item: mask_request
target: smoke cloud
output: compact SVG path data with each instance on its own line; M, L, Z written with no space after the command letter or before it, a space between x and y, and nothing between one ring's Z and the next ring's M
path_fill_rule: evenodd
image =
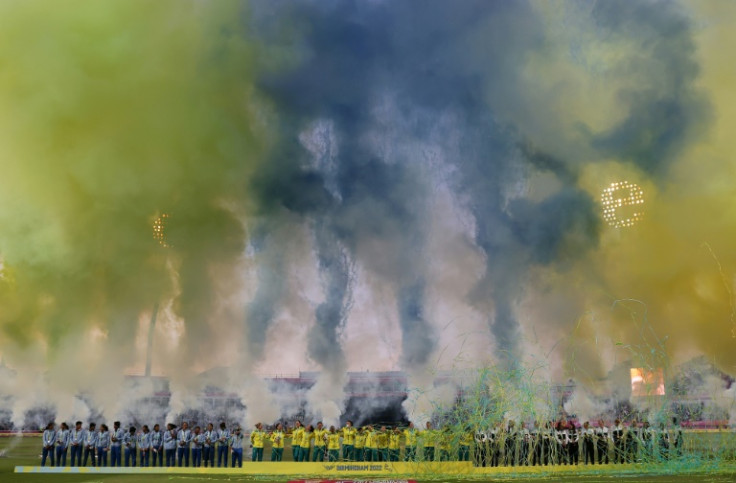
M187 382L226 335L213 317L216 299L215 280L231 276L229 266L242 255L246 235L238 216L247 210L247 182L257 162L259 125L251 78L252 49L238 30L244 7L235 1L209 5L198 2L144 2L69 3L41 2L9 2L2 6L0 61L11 74L0 79L0 122L2 186L0 216L0 251L4 260L0 344L6 362L37 375L25 381L46 380L53 388L48 399L72 397L79 391L114 398L125 370L142 366L143 358L136 342L139 315L159 301L171 300L175 316L183 323L177 352L153 368ZM153 240L153 223L163 212L170 215L165 230L167 249ZM156 346L164 347L172 335L156 332Z
M49 400L66 417L85 411L75 398L84 393L87 408L110 418L137 402L116 393L129 373L143 372L151 311L160 306L154 334L153 370L171 379L171 419L188 408L207 384L194 375L219 367L230 368L222 382L243 402L247 424L277 418L294 405L262 381L259 374L319 370L318 383L305 395L309 413L335 422L345 409L346 371L376 367L404 370L415 393L446 400L453 386L434 388L435 367L496 365L511 374L523 374L525 361L542 359L555 379L600 380L633 347L678 360L703 352L723 371L734 373L734 255L729 243L736 235L731 131L736 118L732 96L733 62L725 62L722 47L735 41L724 20L736 18L734 6L669 2L610 2L361 1L133 2L6 2L0 9L0 63L8 74L0 78L0 356L20 377L14 379L14 420L21 422L27 409ZM602 220L601 190L624 179L642 188L644 217L629 228L612 228ZM499 385L513 414L513 399L530 392L512 378ZM585 387L569 402L571 410L593 413ZM356 346L352 333L380 342L378 333L392 339L373 350ZM434 403L425 401L404 408L426 419ZM623 298L643 302L635 314L613 303ZM158 218L165 221L162 244L153 239L152 227Z

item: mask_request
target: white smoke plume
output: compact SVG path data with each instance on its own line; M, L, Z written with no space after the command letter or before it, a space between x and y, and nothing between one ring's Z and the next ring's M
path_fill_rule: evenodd
M587 421L593 422L607 412L609 408L609 403L597 397L581 385L576 385L572 394L563 406L566 413L571 415L575 415L580 423Z
M336 377L324 372L319 375L313 387L309 389L306 395L307 408L309 412L315 420L320 420L327 426L333 425L338 426L340 422L340 417L345 408L345 398L344 387L348 380L347 373L339 374Z

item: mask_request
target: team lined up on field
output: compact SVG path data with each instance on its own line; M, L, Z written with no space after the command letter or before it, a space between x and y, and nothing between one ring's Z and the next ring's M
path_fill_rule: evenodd
M624 463L667 459L671 456L680 454L683 442L681 429L674 418L671 426L654 429L647 421L641 425L634 421L624 426L618 419L610 430L601 419L594 428L587 422L581 427L562 421L528 429L523 422L518 429L514 421L501 423L488 430L474 430L468 427L461 431L448 427L438 430L427 422L425 430L416 430L412 422L405 428L367 425L357 429L349 420L343 428L325 427L321 424L304 426L300 421L286 431L280 422L271 431L265 431L259 422L246 438L238 425L231 430L222 422L216 430L211 422L204 429L198 425L190 429L186 421L179 429L171 423L162 431L157 423L152 430L145 424L140 431L132 426L126 431L115 421L112 431L103 423L98 431L94 422L85 429L79 421L72 430L63 422L58 430L51 422L43 433L42 467L49 458L51 466L66 466L68 452L71 466L107 466L109 457L111 466L174 466L217 467L242 466L244 441L252 448L251 461L263 461L265 447L270 443L270 461L281 462L286 440L290 440L293 461L301 462L314 461L473 461L477 466L576 464L582 459L586 464L610 463Z

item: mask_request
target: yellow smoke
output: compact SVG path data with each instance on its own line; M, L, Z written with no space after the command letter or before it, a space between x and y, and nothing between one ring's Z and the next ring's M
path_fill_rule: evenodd
M678 157L668 176L658 182L622 162L612 162L588 166L581 182L595 196L608 181L630 180L642 186L645 194L644 217L636 226L626 229L605 228L599 250L584 262L589 287L594 286L592 277L604 281L602 292L590 298L600 314L607 312L606 320L611 338L624 344L639 344L641 349L663 350L674 364L700 353L706 354L711 362L731 374L736 374L736 319L734 293L736 257L732 242L736 239L736 164L733 133L736 122L736 66L730 61L727 46L736 43L736 35L729 26L736 18L736 5L722 2L694 2L686 4L692 11L700 74L696 87L708 96L713 111L712 118L701 138ZM634 298L646 304L646 309L637 303L620 305L611 312L604 309L617 298ZM660 348L654 341L666 339Z
M588 375L591 379L603 378L612 365L634 356L653 363L678 363L702 353L721 369L736 375L736 313L734 295L736 276L736 251L732 250L736 234L736 163L733 131L736 127L736 65L731 61L728 46L736 44L736 35L730 27L736 19L736 4L714 1L684 2L681 6L691 20L695 46L694 59L700 69L693 89L708 99L712 113L689 145L673 160L670 167L652 176L623 159L600 159L586 150L579 127L581 123L596 133L612 128L626 113L618 92L640 82L632 71L611 68L636 57L635 44L611 44L596 38L595 25L575 6L562 2L535 4L534 8L546 19L551 44L527 59L530 98L535 102L534 119L524 118L524 110L507 113L530 130L532 137L566 158L579 160L580 174L578 184L600 202L604 189L614 182L628 181L641 187L644 193L643 216L632 228L614 228L603 222L599 248L559 271L552 269L536 275L528 303L533 314L530 326L549 335L550 346L561 337L575 335L555 349L566 360L564 377ZM618 299L635 299L629 302L615 303Z
M244 233L240 219L248 210L247 183L263 139L252 89L253 51L242 34L246 13L241 2L159 1L118 0L98 1L5 1L0 6L0 254L14 281L0 283L0 354L12 363L33 353L40 365L80 368L79 358L59 349L92 333L102 333L114 365L130 364L139 316L161 298L179 296L174 306L192 335L204 330L211 305L213 272L243 253ZM164 211L172 213L170 225L173 248L165 255L151 234L154 219ZM173 279L164 268L163 258L168 256L179 273Z

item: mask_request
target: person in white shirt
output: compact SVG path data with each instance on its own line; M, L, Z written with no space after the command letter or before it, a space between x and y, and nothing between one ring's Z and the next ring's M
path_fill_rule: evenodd
M151 445L151 434L148 425L143 425L141 434L138 435L137 440L140 453L140 467L148 467L150 463Z
M70 434L69 428L66 422L62 422L60 428L57 432L56 439L56 461L57 465L62 467L66 466L66 462L67 450L69 442Z
M608 446L609 448L609 432L602 419L598 419L598 426L595 430L596 438L596 442L597 458L598 464L603 464L604 460L606 465L609 463Z
M41 466L45 466L47 458L47 456L50 460L50 465L55 467L55 454L54 450L56 439L57 434L55 430L55 424L52 422L50 422L43 433L42 438L43 447L42 452L42 459Z
M87 429L84 434L84 440L83 461L82 466L87 466L87 460L91 455L91 464L93 467L96 466L96 462L95 453L97 444L98 434L99 434L96 430L96 425L94 422L90 422L88 430Z
M516 462L516 454L518 438L518 431L515 425L515 421L509 419L505 434L504 449L504 464L507 466L515 466Z
M232 456L232 461L231 468L242 467L243 443L243 436L240 427L236 425L230 437L230 449Z
M613 462L616 464L624 462L624 428L621 423L620 419L615 419L614 426L611 431L613 441L614 445L614 455Z
M230 440L230 431L226 427L225 422L220 422L220 429L217 433L217 466L220 467L222 466L226 468L228 465L228 451Z
M594 431L589 422L585 421L582 429L583 447L582 445L583 459L585 464L595 464L594 458L595 436Z
M110 466L115 467L122 467L122 445L125 435L125 431L121 427L120 421L115 421L113 424L113 429L110 433Z
M215 467L215 452L216 442L218 438L217 434L212 423L209 423L204 433L203 459L204 467Z
M160 424L155 424L152 431L151 436L151 462L152 466L156 466L163 467L164 445L164 432L160 430Z
M548 421L540 428L541 438L541 448L540 461L541 465L548 465L555 464L555 460L556 444L554 436L554 429L552 421Z
M519 433L519 465L522 466L529 465L529 454L531 446L531 436L530 432L527 427L526 422L521 422L521 427Z
M131 426L128 432L123 435L122 442L124 446L124 463L125 467L130 467L128 466L136 467L137 451L137 446L136 427ZM132 459L132 465L130 464Z
M107 456L110 449L111 441L111 435L108 426L105 424L101 424L100 431L97 437L97 445L98 465L106 468L108 459Z
M190 445L192 437L192 434L187 422L183 422L181 428L177 434L177 463L180 468L184 462L184 466L189 467L190 451Z
M501 452L503 433L502 422L498 422L488 433L488 444L490 455L490 467L498 467L501 463Z
M205 439L203 433L202 435L200 426L196 426L193 431L191 438L192 447L191 451L192 461L192 467L200 467L202 459L202 451L204 444Z
M175 456L176 458L177 442L177 437L176 426L171 423L167 423L167 429L163 436L163 445L165 453L165 463L166 467L172 467L176 465Z
M573 422L570 422L568 426L568 460L571 465L578 465L579 461L579 438L580 434L577 428Z
M77 421L75 424L75 428L70 431L69 445L70 449L70 466L74 467L82 465L82 454L84 446L84 432L81 421Z
M561 421L558 421L554 432L556 451L557 455L556 462L558 464L567 464L568 460L568 434L567 425Z

